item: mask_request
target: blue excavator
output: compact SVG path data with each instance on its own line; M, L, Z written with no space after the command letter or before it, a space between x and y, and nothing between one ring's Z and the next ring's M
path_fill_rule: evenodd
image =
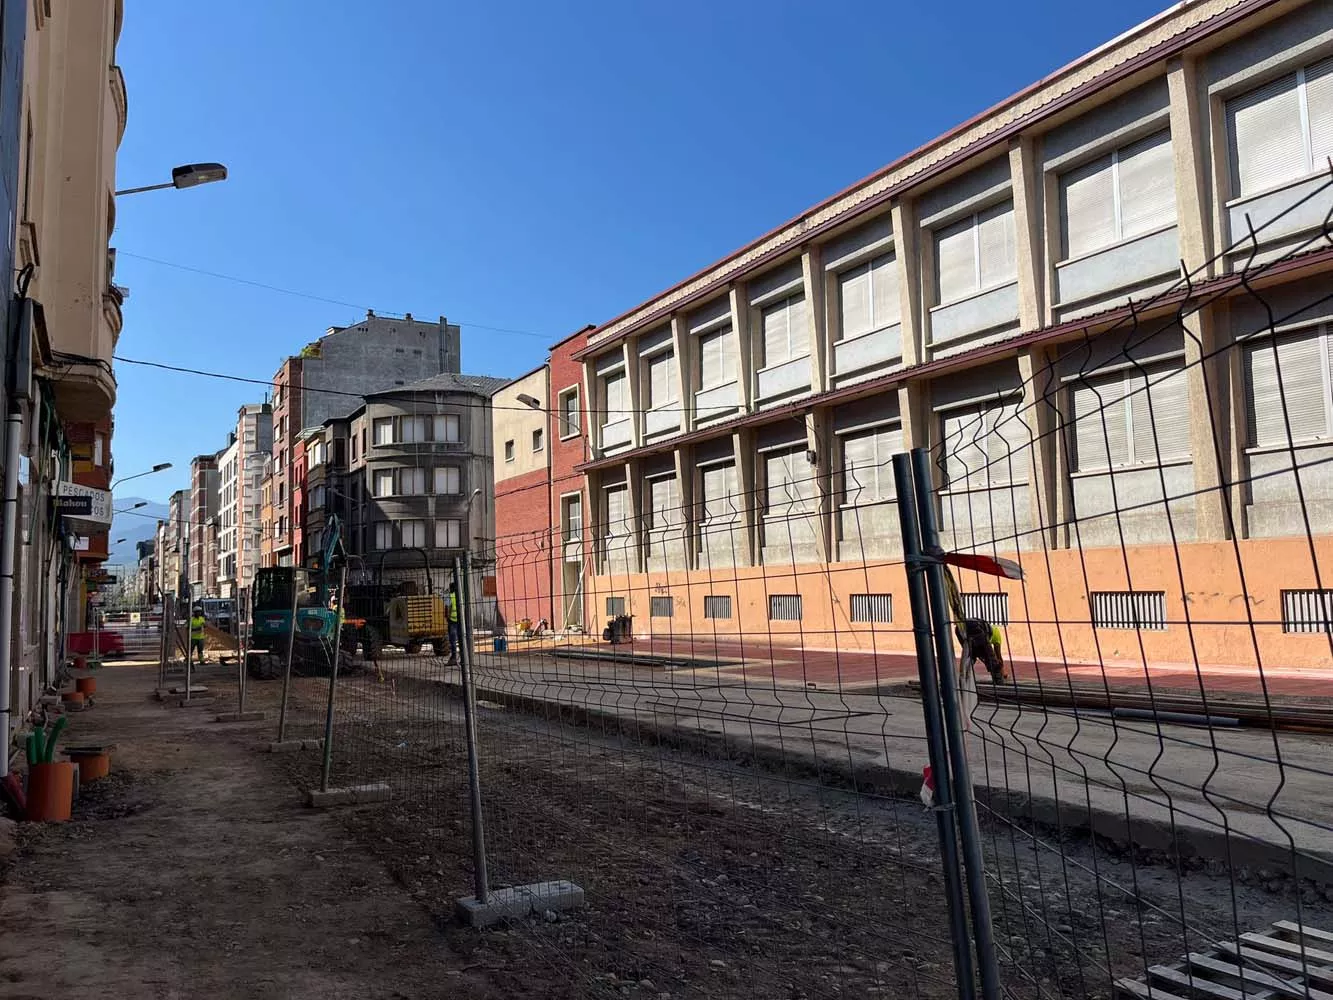
M250 641L246 669L253 678L268 679L280 676L285 668L285 659L295 613L295 632L292 638L293 673L300 675L328 674L335 644L340 644L346 657L354 657L360 640L361 621L346 618L333 606L339 572L346 561L339 518L334 514L326 525L324 550L310 560L308 566L263 567L257 571L252 589Z

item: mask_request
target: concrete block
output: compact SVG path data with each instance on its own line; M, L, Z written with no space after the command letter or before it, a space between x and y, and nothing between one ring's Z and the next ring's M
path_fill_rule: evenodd
M220 713L215 720L220 723L239 722L251 722L264 721L267 717L267 712L257 711L236 712Z
M184 698L179 699L178 704L180 708L187 708L206 707L214 704L215 699L211 697L192 697L188 699Z
M317 808L348 804L361 804L388 800L391 796L391 787L385 783L334 788L324 791L314 789L307 791L307 805Z
M267 751L273 753L291 753L309 749L322 749L322 740L285 740L280 742L272 741L267 744ZM318 747L311 747L311 743L318 743Z
M558 912L581 908L585 902L585 893L580 887L565 879L493 890L484 904L472 897L465 897L457 900L456 911L460 919L470 926L481 928L491 926L505 919L523 919L533 913Z
M175 695L184 695L188 693L192 695L207 692L209 689L205 686L192 684L187 688L184 686L173 687L168 689L168 693Z

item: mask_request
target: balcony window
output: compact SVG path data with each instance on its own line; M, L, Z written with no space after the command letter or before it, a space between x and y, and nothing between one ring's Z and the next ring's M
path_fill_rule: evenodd
M1162 131L1111 153L1063 176L1060 181L1062 214L1066 255L1071 258L1079 257L1173 224L1176 220L1175 179L1169 131Z

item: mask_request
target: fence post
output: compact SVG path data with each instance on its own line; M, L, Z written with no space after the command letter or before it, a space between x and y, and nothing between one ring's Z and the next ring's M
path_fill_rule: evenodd
M244 612L246 592L240 588L236 589L236 607L234 617L234 623L236 630L236 650L238 662L238 702L237 713L244 713L245 709L246 679L246 666L247 650L243 646L242 632L244 619Z
M171 613L171 596L163 594L162 611L159 617L159 670L158 687L160 693L165 686L168 655L168 624Z
M978 966L985 1000L999 1000L1001 990L974 793L963 730L958 693L951 616L945 593L942 562L932 561L924 563L939 676L939 685L955 795L956 812L964 859ZM932 484L927 452L922 448L914 448L910 455L923 550L929 553L940 551L932 497Z
M320 790L328 793L331 770L336 690L341 644L341 629L338 624L345 606L347 568L345 560L341 569L337 603L338 611L334 624L333 647L328 697L324 730L324 740Z
M192 695L192 659L193 655L192 646L192 628L193 606L191 602L187 600L186 607L185 659L185 702L190 702Z
M285 742L288 704L296 628L296 621L298 605L297 575L294 570L292 577L292 602L289 626L289 639L287 649L280 703L278 731L277 742Z
M475 709L475 697L472 667L471 591L470 584L471 565L470 554L466 554L461 562L456 556L454 560L454 578L460 588L459 615L460 649L459 668L462 683L468 760L468 775L472 821L472 842L474 858L474 895L477 903L486 904L489 900L489 891L480 784Z
M901 453L893 456L892 463L897 493L909 598L918 666L927 746L934 787L934 810L940 846L952 947L959 997L967 999L975 996L975 969L970 946L954 818L953 792L936 673L935 653L931 639L931 621L924 577L916 497L913 491L912 465L909 455Z

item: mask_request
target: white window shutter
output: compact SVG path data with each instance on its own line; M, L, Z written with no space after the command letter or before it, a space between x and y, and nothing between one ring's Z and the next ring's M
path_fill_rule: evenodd
M1247 196L1303 176L1306 171L1306 152L1301 122L1300 103L1296 74L1289 74L1227 103L1228 132L1231 144L1234 196Z
M1030 435L1021 412L1019 401L997 405L988 413L988 431L986 445L987 459L986 480L991 485L1019 483L1027 480L1026 468L1029 457L1027 452L1030 445Z
M1133 460L1136 465L1148 465L1188 458L1190 454L1189 436L1188 377L1181 360L1147 366L1144 372L1132 372L1128 381L1133 390L1129 400L1133 439Z
M935 260L939 304L945 304L962 298L977 291L974 220L969 218L935 232Z
M810 333L807 304L803 294L788 299L789 358L796 358L809 356Z
M666 352L652 357L649 361L649 407L659 407L676 401L674 353Z
M1107 156L1063 176L1060 181L1067 257L1077 257L1113 244L1118 240L1115 214L1112 160Z
M699 338L700 350L700 384L703 389L723 384L726 380L723 376L724 368L724 356L723 331L717 331L704 334Z
M1006 284L1016 279L1017 271L1015 221L1012 203L1007 202L978 214L978 240L980 288L984 289Z
M872 261L870 266L872 291L871 297L873 330L901 323L900 291L895 255L889 254Z
M873 329L872 321L873 311L871 299L871 269L869 265L863 265L839 275L840 334L843 339L856 337Z
M788 326L789 319L787 305L783 302L764 309L762 315L762 325L764 348L763 366L770 366L784 362L789 359L788 342L789 335Z
M1106 375L1093 377L1075 384L1072 389L1076 456L1074 467L1080 473L1124 466L1129 460L1126 386L1125 373L1116 372Z
M1262 447L1288 446L1287 422L1291 429L1290 443L1297 444L1328 436L1326 397L1329 385L1321 352L1322 333L1318 330L1310 330L1273 339L1266 339L1247 346L1245 356L1250 415L1250 445ZM1285 400L1286 420L1282 409Z
M847 435L843 439L843 502L849 504L867 502L874 499L875 434L871 432Z
M1327 170L1328 161L1333 155L1333 58L1328 58L1310 67L1305 71L1307 110L1311 142L1312 164L1314 171Z
M954 490L983 487L986 481L985 468L987 461L985 413L972 409L946 413L942 419L946 477L949 489Z
M626 381L623 372L606 377L605 382L606 413L608 421L613 421L623 418L627 409L625 397Z
M736 473L734 462L723 465L705 467L703 478L704 516L707 521L728 521L740 516L739 500L736 496Z
M879 466L879 499L896 499L896 488L892 468L892 456L903 451L903 433L900 426L880 429L877 435L877 462Z
M1126 240L1176 222L1175 180L1170 133L1163 131L1120 150L1118 167L1121 209L1121 224L1120 239Z
M769 453L765 458L765 474L766 498L765 511L768 516L786 515L796 497L790 490L789 477L789 464L785 453Z
M606 531L608 535L624 536L628 534L627 517L627 489L622 487L606 491L607 520Z

